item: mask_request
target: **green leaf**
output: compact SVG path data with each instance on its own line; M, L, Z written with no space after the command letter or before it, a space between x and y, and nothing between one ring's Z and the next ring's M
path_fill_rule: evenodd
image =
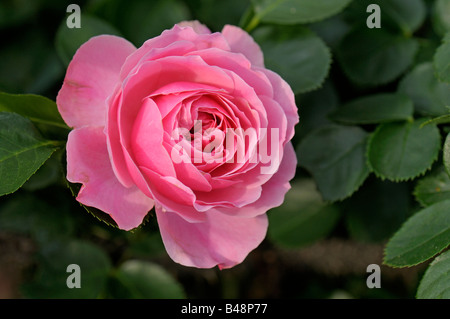
M365 153L368 133L358 127L352 127L333 125L326 125L312 132L301 141L297 148L297 156L299 161L299 165L307 169L313 176L324 199L328 201L334 201L341 200L349 196L360 187L369 174L369 169L366 164Z
M446 171L449 176L450 176L450 133L448 134L447 134L443 147L443 163Z
M64 298L90 299L99 297L105 287L111 266L111 261L104 251L90 242L78 240L73 240L69 241L57 241L49 243L40 249L38 257L38 269L32 281L24 284L21 289L24 296L28 298L46 298L53 299ZM67 281L71 273L67 271L67 267L72 264L77 264L80 268L80 278L81 288L75 288L69 289L67 285Z
M379 5L380 8L381 28L386 28L396 33L400 30L406 36L410 36L417 30L418 30L425 20L427 12L426 7L423 0L357 0L352 3L350 7L350 15L361 24L363 24L366 28L366 21L371 13L367 11L367 7L371 4Z
M58 29L56 35L56 49L59 56L63 63L67 66L72 59L78 48L92 37L103 34L120 35L120 32L108 23L96 17L87 15L81 14L81 28L68 28L66 24L66 20L64 19Z
M63 120L58 110L55 102L43 96L30 94L11 94L0 92L0 112L13 112L27 118L36 124L41 124L59 127L62 128L69 129Z
M336 207L325 203L322 199L320 194L316 189L315 183L310 179L303 179L293 184L292 187L286 195L286 199L282 205L269 211L269 236L276 244L286 247L301 247L312 243L326 236L332 230L339 218L340 214Z
M390 19L396 23L406 36L408 36L415 32L422 25L425 20L426 16L426 6L422 0L385 0L373 2L372 0L368 0L372 3L379 3L383 16L385 15L389 17Z
M431 13L433 28L439 35L443 36L446 32L450 31L450 0L436 0L433 5L432 10L432 15Z
M433 63L434 70L438 79L443 82L450 83L450 31L446 36L441 46L437 50L434 56Z
M385 249L384 263L391 266L396 267L414 266L432 257L447 247L450 243L450 200L446 200L434 204L418 212L406 221L397 233L389 241Z
M416 54L413 65L415 66L420 64L429 62L433 60L436 51L439 46L440 43L441 42L434 38L423 38L419 40L419 46L418 51Z
M40 189L43 189L63 181L62 171L60 157L60 152L56 151L36 172L34 175L33 174L22 187L24 190L31 191L36 191Z
M301 105L301 110L302 124L296 128L296 138L300 139L304 137L313 130L323 125L332 124L328 117L329 113L337 108L339 102L337 93L332 81L326 81L321 88L305 94L301 94L298 98L298 105Z
M447 251L436 257L427 269L420 283L418 288L416 297L419 299L450 299L450 251Z
M334 51L344 36L350 31L352 27L346 20L343 13L340 13L324 20L307 25L312 31L316 33L319 37L323 39L326 44Z
M14 113L0 112L0 196L14 192L18 189L34 174L56 149L54 142L42 139L38 132L30 121Z
M390 93L381 93L356 99L338 108L337 110L330 114L330 119L346 124L370 124L404 120L412 120L413 112L413 105L411 100L406 96L400 94Z
M438 128L432 124L421 127L425 119L421 119L413 122L381 124L371 136L368 144L367 157L369 165L377 176L388 179L392 181L401 181L410 179L420 175L431 168L432 163L437 159L440 148L440 134Z
M418 48L417 40L396 35L380 29L357 28L347 34L340 43L337 49L337 56L345 72L351 80L359 84L368 85L377 85L389 83L401 75L411 65Z
M416 112L425 116L438 116L449 113L450 99L450 84L447 83L439 82L434 75L433 67L431 63L424 63L418 65L400 81L398 88L398 91L407 95L413 100Z
M422 127L426 125L433 124L437 125L441 124L445 124L450 123L450 114L446 114L444 115L443 115L430 119L426 121L422 124Z
M442 169L434 173L419 180L414 190L414 195L417 201L422 205L426 207L438 202L445 200L450 199L450 176Z
M252 0L255 13L255 20L265 22L280 24L291 24L308 23L321 20L336 14L344 9L352 0L268 0Z
M115 274L116 281L112 287L111 291L115 298L127 298L150 299L178 299L185 298L185 294L182 287L165 269L158 265L150 262L135 260L128 260L121 265Z
M407 218L409 214L410 204L410 191L408 183L396 183L388 181L382 181L376 177L372 177L367 180L363 187L342 203L346 218L346 222L348 230L352 238L360 242L380 242L390 238Z
M331 55L328 48L322 40L307 28L299 27L271 27L259 28L254 35L255 40L259 43L264 53L265 66L281 75L290 85L295 94L307 92L318 88L324 81L328 73L331 62Z

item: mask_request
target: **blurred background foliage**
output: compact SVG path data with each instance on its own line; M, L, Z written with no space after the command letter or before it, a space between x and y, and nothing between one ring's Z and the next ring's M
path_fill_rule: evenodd
M397 159L388 154L398 143L397 137L416 130L414 117L447 115L450 98L449 83L438 81L433 72L433 57L443 37L450 29L450 0L361 0L311 1L309 6L301 6L305 1L278 1L284 5L273 9L271 0L154 0L88 0L84 1L18 0L1 0L0 5L0 92L39 94L54 101L63 79L66 67L77 48L92 36L105 33L123 36L138 46L180 21L197 19L214 31L220 31L225 24L239 25L249 30L264 51L266 66L282 75L294 89L301 118L293 142L297 150L300 164L284 205L269 212L270 224L267 238L242 264L228 270L187 268L174 263L165 253L154 216L150 213L146 224L131 232L121 231L96 219L75 201L65 181L62 162L64 153L59 149L16 193L0 197L0 297L7 298L383 298L413 298L429 261L413 267L397 269L382 265L385 244L407 219L423 207L448 199L449 179L439 158L441 135L446 129L431 125L419 142L430 146L419 160L402 170L391 171ZM82 271L82 289L68 289L66 266L73 263L79 264ZM381 8L381 29L370 29L366 27L367 5L377 2ZM81 29L68 29L66 7L75 2L82 8ZM381 289L368 289L366 267L373 263L381 265ZM417 181L432 166L432 175ZM40 133L59 135L64 140L64 131ZM368 143L373 151L365 155ZM370 113L376 105L382 110ZM437 184L444 191L434 192Z

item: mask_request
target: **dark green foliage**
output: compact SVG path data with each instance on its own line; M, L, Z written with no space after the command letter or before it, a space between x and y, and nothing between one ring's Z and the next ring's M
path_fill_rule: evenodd
M35 243L33 262L28 268L20 289L20 296L30 298L84 298L285 297L326 298L344 296L359 298L450 298L450 255L445 250L450 243L450 0L229 0L176 0L164 1L87 0L80 2L82 29L68 29L66 23L68 1L3 1L0 5L0 33L3 39L0 54L0 233L26 237ZM282 205L268 212L269 226L267 240L234 270L188 270L172 263L164 250L154 213L150 212L142 226L129 232L119 230L110 216L93 208L80 206L74 199L81 187L65 180L64 147L69 129L61 119L54 101L62 83L65 69L79 46L93 36L106 33L123 36L137 46L180 21L198 19L215 32L227 24L238 25L250 33L263 50L265 66L280 74L291 86L296 96L300 119L293 141L298 159L297 173ZM365 284L365 269L351 270L361 257L361 245L384 247L384 260L374 261L389 267L413 267L421 264L426 270L404 287L404 292L383 276L383 288L369 290ZM67 264L79 264L83 270L82 289L67 289ZM366 10L370 4L380 5L381 28L368 28L366 22L371 13ZM353 258L348 258L343 243L349 243ZM93 218L85 209L102 221Z

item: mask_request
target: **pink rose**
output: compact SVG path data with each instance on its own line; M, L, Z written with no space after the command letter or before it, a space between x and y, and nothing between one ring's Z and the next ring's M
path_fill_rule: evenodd
M109 214L121 229L129 230L138 226L154 206L163 242L170 257L180 264L202 268L214 267L229 268L243 261L250 251L257 247L265 237L268 225L266 211L282 203L296 170L296 157L291 142L298 116L293 94L288 84L277 75L264 67L262 51L250 36L240 28L228 25L221 32L213 33L196 21L181 23L146 42L138 49L123 38L107 35L93 37L79 48L68 67L64 82L57 98L58 108L66 123L73 128L67 141L67 178L70 182L83 184L77 198L82 204L97 208Z

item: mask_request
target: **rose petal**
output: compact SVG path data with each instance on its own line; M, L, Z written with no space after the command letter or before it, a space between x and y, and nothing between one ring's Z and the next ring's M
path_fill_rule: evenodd
M214 48L209 48L190 52L185 55L196 55L201 56L204 61L208 64L217 66L223 69L229 70L235 73L245 81L248 85L254 89L257 95L264 95L269 97L273 96L272 84L264 73L257 69L252 68L250 61L244 55L233 52L228 52Z
M136 72L130 75L126 80L123 87L123 100L118 107L118 112L119 120L126 129L128 123L132 123L137 115L143 99L154 94L162 88L174 83L190 82L199 84L199 89L206 85L220 89L224 89L231 92L235 89L235 83L232 77L223 70L219 68L207 65L199 56L194 56L180 57L174 56L160 59L156 61L148 61L142 64ZM130 134L125 132L121 128L121 133ZM111 116L117 117L116 113ZM124 139L128 139L127 135Z
M190 27L194 29L198 34L210 34L211 32L208 27L201 23L197 20L192 20L190 21L183 21L177 24L178 26L183 27Z
M112 158L113 169L121 183L125 186L130 186L132 183L132 179L128 170L126 169L127 165L123 154L125 150L129 149L134 122L137 116L142 103L143 99L153 93L157 90L171 83L186 81L196 82L200 84L206 84L230 91L234 90L234 81L224 71L219 68L207 65L200 57L188 56L190 57L169 57L161 59L157 61L148 61L142 64L138 70L127 78L123 85L122 91L115 92L115 98L111 101L106 128L106 133L108 141L108 148Z
M135 163L131 160L129 153L125 150L123 154L128 165L127 169L129 170L135 184L146 196L157 199L158 204L163 206L168 210L176 212L185 219L190 222L203 222L205 219L205 215L194 208L193 203L195 200L195 195L184 185L173 177L164 177L152 172L144 167L137 167ZM168 197L158 191L157 185L162 183L166 183L165 187L163 187L163 192L169 193L169 197ZM173 197L181 194L180 201L187 203L187 205L179 204ZM173 192L174 188L179 193Z
M230 48L225 38L220 33L206 34L199 34L192 28L185 28L175 25L172 29L163 31L161 35L148 40L138 49L131 55L127 59L121 72L121 80L125 79L135 67L144 62L161 58L166 56L181 56L185 54L185 50L181 50L177 55L175 50L170 50L170 54L165 52L167 48L174 47L180 48L193 46L196 49L203 49L211 47L215 47L229 52ZM180 41L184 41L181 47L176 43Z
M207 220L202 223L190 223L180 217L176 214L168 211L164 212L157 206L156 212L161 235L167 252L174 261L183 265L201 268L210 268L217 265L221 269L232 267L242 262L248 254L260 244L265 237L267 231L268 223L266 215L261 215L254 218L243 218L231 216L215 212L206 211Z
M76 199L82 204L100 209L110 215L116 222L121 229L129 230L136 227L141 224L143 219L152 207L154 203L152 199L146 196L135 186L126 188L116 179L109 160L109 156L106 145L106 138L101 127L83 127L72 131L69 135L67 145L67 179L73 183L82 183L83 185Z
M212 188L210 181L211 178L209 174L200 172L196 166L192 163L191 158L188 153L184 151L181 146L176 147L168 142L164 143L166 149L170 149L170 153L176 173L177 178L185 185L190 188L194 191L210 191Z
M261 100L264 104L268 115L269 122L265 132L262 138L260 138L258 146L258 157L261 164L259 168L259 175L269 174L272 175L278 170L283 155L283 151L286 141L287 119L280 105L275 101L264 96L260 96Z
M282 161L278 170L262 187L262 193L259 199L253 203L239 209L239 210L222 207L214 209L226 214L234 215L238 215L242 217L253 217L265 213L270 209L279 206L283 203L285 195L290 188L291 187L289 182L295 175L297 160L295 152L291 142L288 142L285 146Z
M70 63L67 70L63 85L56 99L59 111L67 124L71 127L79 127L88 125L93 126L103 126L106 118L106 105L105 101L109 95L113 92L114 87L119 79L119 74L122 66L126 58L137 49L131 43L124 39L116 36L108 35L101 35L90 39L79 48Z
M167 152L163 145L163 140L164 134L161 116L158 107L152 99L147 98L144 101L137 117L135 121L131 140L132 153L136 163L139 166L144 166L156 172L160 175L176 177L176 175L170 155Z
M259 46L249 34L240 28L235 26L229 25L225 25L222 31L222 35L226 38L231 48L231 51L244 54L252 63L255 66L264 67L264 59L262 51Z
M214 189L208 192L196 192L196 207L204 207L211 208L219 206L232 207L230 208L238 211L238 208L241 208L254 202L260 198L262 190L260 186L247 187L247 185L239 184L241 185L235 185L229 188Z
M174 204L178 204L187 206L192 207L195 200L195 196L191 189L187 187L180 181L176 178L171 176L162 176L155 172L145 167L139 167L143 175L146 179L152 192L154 199L159 202L166 204L166 199L169 199L170 203L169 205Z
M287 128L287 134L286 141L291 140L295 133L294 129L295 125L299 122L298 109L295 102L295 97L293 92L291 88L287 82L283 80L280 76L272 71L265 69L260 69L265 74L272 84L274 90L274 94L273 98L283 109L285 113L288 123Z
M105 126L105 133L107 137L107 145L108 151L110 155L112 168L117 178L121 184L125 187L131 187L133 184L133 179L129 172L127 168L126 162L121 143L121 138L119 133L118 124L118 111L119 107L122 103L122 93L119 89L113 96L114 97L110 104L107 116L109 116Z
M258 141L258 151L256 157L258 164L243 173L233 175L232 178L238 180L242 184L250 188L258 185L262 185L272 178L274 173L279 169L280 162L283 158L283 154L286 142L286 131L287 121L281 106L275 101L264 96L260 96L261 100L264 104L267 111L269 122L269 126L265 128L266 132Z

